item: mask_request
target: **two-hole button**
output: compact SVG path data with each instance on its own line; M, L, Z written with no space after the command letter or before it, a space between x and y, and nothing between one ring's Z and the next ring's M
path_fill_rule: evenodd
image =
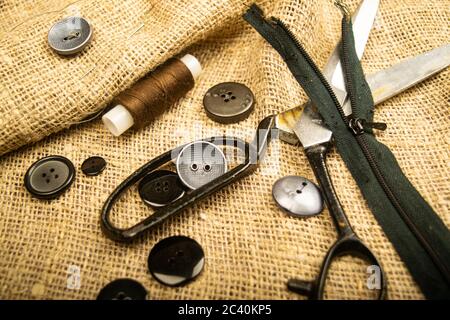
M276 181L272 189L272 194L275 201L280 208L287 213L294 216L300 216L304 217L316 215L322 212L324 205L323 198L319 188L311 181L305 178L297 176L286 176Z

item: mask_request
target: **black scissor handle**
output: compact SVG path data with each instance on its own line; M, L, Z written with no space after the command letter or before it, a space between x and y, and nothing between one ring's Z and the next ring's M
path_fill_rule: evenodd
M110 213L115 203L123 194L127 190L141 179L147 174L171 162L181 151L185 145L179 147L165 153L155 158L144 165L123 181L110 195L104 204L101 213L101 227L106 236L114 240L123 242L130 241L147 231L151 229L200 200L212 194L249 173L257 166L259 161L263 156L271 137L270 129L274 128L274 117L272 116L264 119L259 125L255 139L252 144L246 142L235 137L215 137L199 140L221 145L237 147L245 152L245 161L216 179L197 189L187 192L185 196L162 208L130 228L124 229L118 228L110 221Z
M384 299L386 294L386 282L383 270L379 262L375 256L365 244L353 233L352 233L339 238L328 251L322 264L320 272L316 280L312 281L306 281L295 279L290 279L288 282L288 288L292 291L306 296L310 299L317 300L323 300L327 276L332 263L336 258L348 255L359 258L363 260L378 269L379 273L379 285L377 299Z
M314 281L305 281L294 279L288 280L288 288L293 291L307 296L311 299L323 299L323 295L327 276L330 267L334 259L340 256L347 255L359 257L379 269L380 275L380 287L378 299L384 299L386 289L385 282L385 277L380 264L375 256L370 250L358 237L353 230L338 197L333 185L326 163L326 156L330 146L329 142L323 144L319 144L313 147L306 149L306 154L321 188L321 190L326 202L328 210L334 222L338 235L338 239L329 250L324 259L318 278Z
M290 279L288 282L288 288L292 291L304 295L313 300L322 300L324 294L326 282L331 265L336 258L344 256L350 256L360 258L372 266L378 269L379 281L378 294L377 299L384 299L386 295L386 279L382 268L378 260L369 248L354 234L347 235L338 239L328 251L324 259L317 279L313 281L306 281L295 279Z

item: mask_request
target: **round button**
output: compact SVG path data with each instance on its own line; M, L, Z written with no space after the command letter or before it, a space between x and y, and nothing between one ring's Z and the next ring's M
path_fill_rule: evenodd
M140 196L145 203L153 207L163 207L182 197L185 193L184 187L177 174L171 171L163 170L159 170L147 174L140 182L138 188Z
M26 189L34 196L37 198L46 199L52 199L57 197L70 187L75 177L75 169L71 161L64 157L60 156L50 156L41 159L32 164L25 174L24 180Z
M50 29L48 35L48 42L51 48L61 55L69 55L77 53L83 50L89 43L92 37L92 30L91 26L87 20L81 17L69 17L55 23Z
M221 83L209 89L205 95L203 101L204 107L207 114L211 119L220 123L235 123L247 118L252 111L254 107L255 100L252 92L248 87L243 84L232 82L224 82L226 83Z
M96 300L145 300L147 296L147 292L145 288L138 282L134 280L130 279L118 279L111 282L104 287L99 293Z
M317 186L311 181L305 178L297 176L286 176L276 181L274 185L273 184L272 194L275 201L280 208L287 213L296 216L301 216L303 217L316 215L323 211L324 204L322 194Z
M81 168L82 171L85 175L90 176L95 176L100 174L105 168L107 163L106 162L102 157L96 156L92 156L94 157L90 157L83 162Z
M163 284L170 286L176 286L184 284L192 280L200 274L204 266L205 262L204 253L202 247L194 240L184 236L174 236L162 240L154 246L149 255L148 260L148 267L150 272L154 278Z
M177 172L182 182L190 189L196 189L221 176L227 171L227 161L221 149L212 143L202 141L198 141L185 146L177 157L176 164Z

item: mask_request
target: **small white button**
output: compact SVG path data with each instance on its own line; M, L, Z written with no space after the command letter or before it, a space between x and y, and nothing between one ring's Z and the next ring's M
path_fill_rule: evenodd
M77 53L83 50L89 43L92 37L92 28L88 21L81 17L69 17L55 23L50 29L48 35L48 42L51 48L61 55L69 55Z
M317 186L311 180L297 176L287 176L278 180L277 180L273 186L272 193L274 199L277 204L282 210L291 215L304 217L316 215L322 212L324 206L322 194Z

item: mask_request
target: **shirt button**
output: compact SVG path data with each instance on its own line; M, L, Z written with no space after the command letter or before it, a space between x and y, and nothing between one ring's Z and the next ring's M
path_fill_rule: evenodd
M92 37L92 30L91 26L87 20L81 17L69 17L55 23L50 29L48 35L48 42L51 48L61 55L69 55L77 53L83 50L89 43Z
M105 168L107 163L106 162L102 157L96 156L92 156L94 157L90 157L83 162L81 168L82 171L85 175L90 176L95 176L100 174Z
M150 272L154 278L163 284L170 286L176 286L184 284L192 280L198 276L203 269L205 261L204 254L202 247L194 240L184 236L174 236L162 240L154 246L149 255L148 260L148 267Z
M203 101L204 108L207 114L211 119L220 123L236 123L248 117L254 108L255 100L253 93L248 87L243 84L234 82L223 82L209 89L205 95Z
M316 215L322 212L324 206L322 194L317 186L311 180L297 176L287 176L276 181L272 189L272 194L275 201L282 210L291 215L304 217Z
M147 297L147 292L145 288L138 282L134 280L130 279L118 279L111 282L104 287L99 293L96 300L145 300Z
M184 147L178 156L176 162L176 169L181 181L188 187L191 189L196 189L212 181L227 172L227 162L225 156L220 148L211 143L202 141L194 142Z
M50 156L41 159L32 164L25 174L24 180L26 189L36 198L47 199L52 199L57 197L70 187L75 177L75 169L71 161L64 157L60 156Z
M171 171L163 170L159 170L147 174L140 182L138 188L141 199L147 204L153 207L163 207L182 197L185 193L185 188L181 182L177 174Z

